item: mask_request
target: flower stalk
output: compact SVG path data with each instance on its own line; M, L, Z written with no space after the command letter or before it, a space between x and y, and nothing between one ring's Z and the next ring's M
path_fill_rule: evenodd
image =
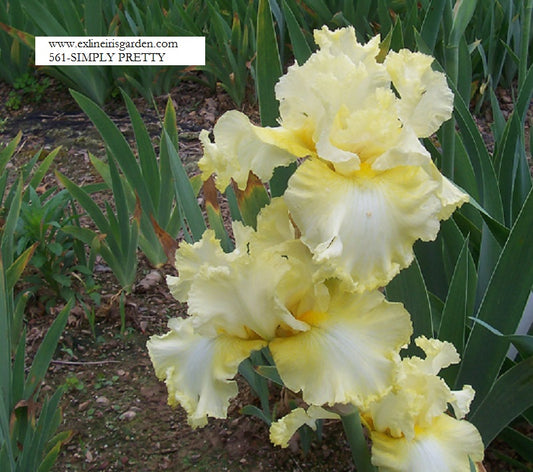
M366 439L358 410L354 408L354 411L348 414L341 415L341 419L348 443L351 450L353 460L357 470L361 472L375 472L378 470L371 464L371 457Z

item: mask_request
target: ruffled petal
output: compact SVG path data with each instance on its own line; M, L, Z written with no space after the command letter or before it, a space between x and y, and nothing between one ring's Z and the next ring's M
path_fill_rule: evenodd
M341 403L353 403L359 406L369 401L372 397L384 393L392 380L394 365L400 347L407 342L412 330L409 315L400 304L386 302L380 292L369 292L362 294L344 292L337 286L331 286L331 301L326 312L310 311L300 315L299 319L307 323L312 327L308 331L281 338L274 339L269 346L279 373L286 386L294 392L302 391L304 401L317 405Z
M368 411L372 419L374 430L386 432L393 437L405 437L409 440L415 438L417 429L429 427L435 419L444 413L450 403L459 418L464 417L467 412L474 395L473 389L467 385L462 391L452 392L444 380L437 375L442 369L459 362L460 358L455 348L451 343L419 336L415 341L416 345L422 349L426 354L425 358L414 356L404 359L397 365L391 390L371 405Z
M446 410L448 402L452 398L449 388L441 378L433 375L411 375L399 381L394 382L391 390L376 402L370 405L369 409L373 422L374 428L379 431L386 431L393 437L405 437L412 440L415 436L417 428L426 426L432 423L435 417L439 416Z
M315 33L315 39L320 48L302 65L289 66L288 73L281 77L276 86L276 96L280 103L281 126L299 134L300 141L306 142L309 149L314 149L313 143L317 142L323 130L332 123L340 107L344 105L350 110L358 109L375 89L382 87L389 88L390 80L383 65L378 63L375 58L379 52L379 37L377 36L364 45L357 43L353 27L330 31L325 27Z
M220 245L220 241L216 238L213 230L206 230L199 241L193 244L182 242L179 248L176 252L176 266L179 270L179 277L171 276L167 276L167 284L172 295L179 301L186 302L191 284L201 268L227 266L234 257L233 255L224 253Z
M453 408L454 414L457 419L461 419L465 417L468 412L469 412L471 403L474 400L475 392L471 385L464 385L462 390L454 391L451 392L453 399L449 402Z
M453 94L447 85L445 74L431 70L431 65L433 61L433 57L420 53L403 49L398 52L390 51L384 62L393 84L401 98L399 105L401 121L413 129L418 137L428 137L436 131L442 123L450 118L453 108Z
M469 201L469 195L461 191L457 186L444 176L442 176L441 182L441 186L438 192L439 199L441 200L442 208L438 216L440 220L445 220L449 218L456 209Z
M208 416L225 419L230 399L238 393L236 382L231 380L237 372L239 363L249 356L252 351L261 349L266 343L260 340L244 340L231 338L223 335L212 338L202 336L193 331L193 318L177 319L169 321L170 332L162 336L152 336L147 344L148 350L158 378L165 381L168 391L168 401L170 405L180 404L187 411L189 424L194 427L206 425Z
M262 208L257 218L257 231L252 232L245 243L251 253L260 253L266 250L284 246L288 242L296 240L296 231L290 219L288 209L285 202L280 196L272 199L268 205Z
M326 410L317 406L311 405L307 410L300 408L295 409L280 419L272 423L270 427L270 439L272 443L283 448L288 447L289 441L299 428L305 424L309 426L311 429L316 430L316 420L323 419L340 419L339 415Z
M291 269L287 259L278 254L268 251L264 252L250 256L246 254L232 262L230 266L221 269L211 268L200 272L192 283L188 298L189 312L195 316L195 326L203 333L214 333L222 331L234 336L246 339L254 336L269 340L275 337L278 326L283 325L295 330L309 329L306 324L295 319L276 294L276 289L285 273Z
M349 58L354 64L361 63L371 66L376 62L376 58L380 52L380 39L379 35L372 38L364 45L358 44L355 33L355 28L352 26L341 28L331 31L326 25L321 28L314 30L314 39L320 50L328 53L332 55L343 55Z
M371 433L372 447L372 463L379 468L380 472L470 472L469 457L474 463L482 461L484 447L479 433L475 427L467 421L455 419L444 414L435 419L430 427L418 430L415 438L411 440L404 437L394 438L386 434L375 431Z
M398 378L402 381L409 375L431 375L436 376L442 369L447 367L460 361L460 357L452 343L432 338L429 339L423 335L415 338L415 343L425 354L424 358L413 356L408 358L404 358L399 368Z
M268 144L257 135L258 130L264 132L262 128L252 125L247 116L240 112L233 110L225 113L217 122L213 131L215 142L211 142L207 131L203 130L200 135L200 139L204 147L204 155L200 160L198 164L204 180L215 174L215 181L218 189L223 192L233 179L242 190L246 187L250 170L263 181L269 180L275 167L287 165L297 158L293 155L279 147ZM280 130L283 134L285 130Z
M384 286L403 268L408 266L413 259L412 245L418 238L425 241L435 239L439 227L438 215L442 207L436 193L439 184L433 180L419 167L397 167L380 173L364 167L352 176L344 176L334 172L327 164L315 159L304 162L292 176L284 196L293 219L301 232L301 239L311 250L317 260L330 268L334 275L353 285L354 290L362 291Z

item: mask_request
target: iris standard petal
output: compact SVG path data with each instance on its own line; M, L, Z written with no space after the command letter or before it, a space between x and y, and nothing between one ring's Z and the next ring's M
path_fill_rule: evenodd
M400 347L407 342L412 331L409 315L401 304L386 302L382 294L377 291L360 294L341 291L338 285L330 288L331 300L326 312L311 311L299 315L299 319L309 324L311 328L307 331L273 339L269 346L282 380L289 389L295 392L302 391L304 402L317 405L354 402L358 406L366 403L374 396L384 393L392 380L394 364Z
M327 164L315 158L303 163L292 176L284 197L292 217L301 232L301 238L313 253L318 261L327 265L334 271L334 275L353 285L354 290L362 291L384 286L403 268L408 266L413 258L412 244L418 239L426 241L435 238L439 228L438 214L441 208L440 202L435 193L438 186L420 167L411 166L394 168L381 172L376 172L369 168L365 168L349 177L334 172Z
M470 472L469 457L474 463L482 461L484 447L479 433L475 427L467 421L455 419L443 413L434 420L429 427L418 429L414 439L409 441L406 437L394 438L384 433L373 431L371 435L372 445L372 462L381 472Z
M324 129L328 128L341 106L345 106L350 110L359 109L368 97L379 87L390 88L390 79L383 64L378 63L375 59L379 52L379 37L375 37L364 45L357 43L353 27L330 31L325 27L315 32L315 39L320 48L302 65L295 64L289 68L287 74L281 77L276 86L276 97L280 102L280 122L283 127L297 134L301 142L307 142L308 149L313 149Z
M417 52L413 52L403 49L398 52L390 51L387 55L384 64L395 88L400 96L399 107L401 120L404 124L414 129L418 137L427 137L434 133L440 127L442 123L450 118L453 108L453 95L447 84L445 74L432 70L431 65L433 61L433 57Z
M236 337L245 339L254 336L268 340L275 337L277 329L281 324L295 330L309 329L306 324L295 319L276 294L276 289L285 273L291 269L287 259L278 254L268 251L251 256L246 254L232 262L231 266L222 270L212 268L202 271L192 283L188 298L189 312L195 316L195 326L203 333L213 333L222 331Z
M202 336L193 331L193 318L181 319L174 318L169 322L170 332L162 336L152 336L147 344L148 350L158 378L165 381L168 391L168 401L170 405L180 404L187 411L189 424L194 427L206 425L208 416L225 419L230 398L234 397L238 391L236 382L231 379L236 375L240 362L249 356L252 351L261 349L266 343L261 340L248 340L234 339L223 335L212 338Z

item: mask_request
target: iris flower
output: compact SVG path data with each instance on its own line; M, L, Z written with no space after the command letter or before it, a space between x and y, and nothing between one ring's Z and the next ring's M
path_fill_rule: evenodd
M474 390L469 386L465 386L459 391L451 391L444 381L437 375L440 370L459 361L459 356L451 343L420 337L414 341L426 354L425 359L414 357L403 359L398 365L392 387L385 395L371 405L362 416L370 430L370 436L372 443L372 462L383 472L466 472L470 472L469 457L475 464L482 461L484 447L479 433L475 427L463 418L468 413L470 404L474 396ZM454 416L445 412L451 404Z
M285 202L278 197L258 215L257 232L234 221L233 226L237 248L231 253L224 253L212 231L208 230L198 243L181 245L176 257L180 276L167 278L170 290L179 300L188 303L189 317L172 319L169 323L170 332L162 336L152 336L147 345L158 377L166 382L170 404L181 404L188 414L189 423L193 426L204 426L208 416L225 418L230 398L236 395L237 387L234 379L239 363L255 351L268 345L283 383L294 392L301 392L304 402L317 405L351 403L364 407L384 393L392 380L399 350L408 340L412 331L409 315L401 304L387 302L379 291L360 293L342 291L338 281L317 279L317 267L308 248L296 237Z
M292 218L301 233L301 240L311 251L315 260L323 265L324 274L343 280L345 288L361 292L384 286L413 260L413 243L418 239L426 241L436 238L441 220L448 218L456 208L468 200L467 196L439 172L419 138L431 136L452 114L453 96L442 73L431 70L431 56L405 50L389 53L380 61L380 38L376 36L364 45L358 44L353 27L331 31L324 27L314 33L319 48L304 65L292 65L276 86L276 96L280 103L279 127L258 127L239 111L231 111L222 116L214 128L214 143L210 140L207 131L200 134L205 152L199 164L205 179L215 173L218 187L222 192L232 180L241 188L245 187L250 170L266 182L271 177L275 168L297 160L301 163L290 179L284 197Z

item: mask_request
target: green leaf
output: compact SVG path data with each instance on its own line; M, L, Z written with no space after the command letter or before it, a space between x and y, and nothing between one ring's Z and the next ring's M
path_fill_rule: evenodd
M160 193L160 178L156 155L151 142L150 136L138 111L130 97L121 89L121 93L126 105L131 121L136 140L140 166L143 176L148 188L154 207L158 208Z
M524 359L533 356L533 336L529 335L521 335L517 334L509 335L505 335L498 330L481 320L475 318L471 318L474 322L479 324L484 327L489 331L496 336L504 338L510 341L516 348L520 354Z
M505 244L509 235L510 231L509 229L491 216L471 195L468 203L472 206L477 210L478 210L486 224L488 229L489 229L497 242L502 246Z
M4 174L5 167L13 155L17 147L20 142L22 136L22 132L20 130L17 135L5 146L5 148L0 151L0 174Z
M257 94L259 103L261 122L262 126L274 126L278 117L279 111L274 89L276 83L282 74L282 70L272 16L268 0L259 0L257 20L257 51L256 80Z
M262 410L257 407L253 405L246 405L241 409L241 413L246 415L253 416L254 416L260 419L270 426L270 425L273 421L268 417L265 414Z
M261 209L269 203L269 196L263 184L254 174L250 172L246 188L243 192L237 188L234 188L239 208L243 223L256 229L257 216Z
M200 209L190 181L184 169L178 154L168 134L164 132L165 139L162 140L162 147L164 145L167 153L168 151L170 168L174 179L174 188L176 196L182 208L194 241L200 240L206 228L206 225L202 213Z
M6 266L10 265L15 253L13 245L13 240L18 219L19 219L20 211L22 203L22 176L19 176L17 183L12 187L13 194L13 198L10 203L8 213L3 226L3 230L0 239L0 248L2 252L3 262Z
M533 357L530 357L511 368L499 378L468 420L475 425L483 438L484 444L488 446L497 435L516 417L533 405L533 371Z
M531 228L533 228L533 190L529 195L502 251L486 290L476 317L504 334L514 334L522 315L533 284L533 247L530 243ZM475 324L467 342L456 385L471 384L476 391L476 398L474 402L474 408L482 401L490 389L499 373L508 349L509 342L504 339L496 339L479 324ZM509 276L515 272L520 267L520 277L516 278Z
M287 187L289 179L296 170L297 168L297 163L292 163L287 166L275 168L273 175L269 183L270 185L270 191L272 198L277 197L283 195Z
M83 228L76 225L66 225L62 227L62 231L72 236L86 244L90 245L96 236L98 238L98 234L94 231L88 228Z
M413 338L423 335L429 338L433 337L433 327L430 304L424 280L416 257L408 268L402 270L386 287L386 293L388 301L402 302L409 313L410 313L414 329Z
M32 257L39 243L35 241L35 243L24 251L9 267L6 272L6 278L8 287L13 288L21 276L25 268Z
M51 361L56 348L67 321L68 316L74 304L74 300L72 298L58 315L50 327L41 343L32 363L24 388L24 399L29 399L39 387Z
M57 171L54 173L59 181L80 204L86 212L87 212L98 228L102 233L106 234L110 232L110 226L108 221L104 214L88 193L65 176Z
M477 0L456 0L454 8L453 21L452 28L449 36L448 45L453 47L458 45L472 17L477 5Z
M438 339L451 342L456 348L460 356L463 351L465 339L465 327L468 312L469 286L468 280L469 276L469 265L468 238L466 238L462 249L456 264L449 288L448 295L446 299L438 332ZM453 380L459 367L453 366L444 372L444 377L449 385L453 385Z
M523 125L528 111L530 107L531 99L533 92L533 65L531 65L520 88L518 92L518 97L516 101L515 107L515 111L520 119L520 121Z
M109 118L102 109L91 100L77 92L71 91L72 95L78 104L95 125L104 140L106 145L119 164L130 185L138 194L144 211L151 215L155 215L154 206L145 179L142 174L136 158L126 140L118 128Z
M449 83L455 95L455 110L454 114L461 131L461 138L470 158L474 170L478 185L478 190L477 194L481 199L480 203L493 219L503 222L503 209L496 176L491 158L475 122L467 106L459 94L453 83Z
M533 438L528 437L521 433L515 429L507 427L500 433L499 437L505 441L528 462L533 463Z
M276 367L272 366L258 365L255 369L257 373L281 386L285 386L282 380Z
M285 0L282 0L282 6L293 50L294 56L298 64L301 65L307 60L312 53L311 49L290 7Z
M519 168L519 161L522 156L517 148L522 144L521 139L522 129L516 113L512 113L506 124L501 141L496 143L496 149L494 158L499 180L499 186L502 197L505 221L509 226L512 222L513 196L514 185L518 168Z
M37 188L40 184L43 178L48 171L54 159L60 151L61 147L57 147L57 148L50 152L47 157L43 160L34 174L29 184L30 187Z
M430 51L434 50L438 34L440 29L444 7L447 0L431 0L427 8L421 28L420 35Z
M267 379L257 373L255 369L253 360L257 358L258 352L256 351L252 353L251 359L250 357L241 362L238 369L239 373L244 377L252 389L260 399L262 409L266 417L270 416L269 395L268 383Z
M109 167L114 200L116 208L116 220L111 209L108 209L108 217L110 221L116 221L117 226L117 230L115 234L114 238L120 245L121 252L126 260L130 256L136 258L135 248L132 252L130 249L130 228L129 213L124 188L113 157L110 154L109 159ZM127 261L123 261L127 264Z

